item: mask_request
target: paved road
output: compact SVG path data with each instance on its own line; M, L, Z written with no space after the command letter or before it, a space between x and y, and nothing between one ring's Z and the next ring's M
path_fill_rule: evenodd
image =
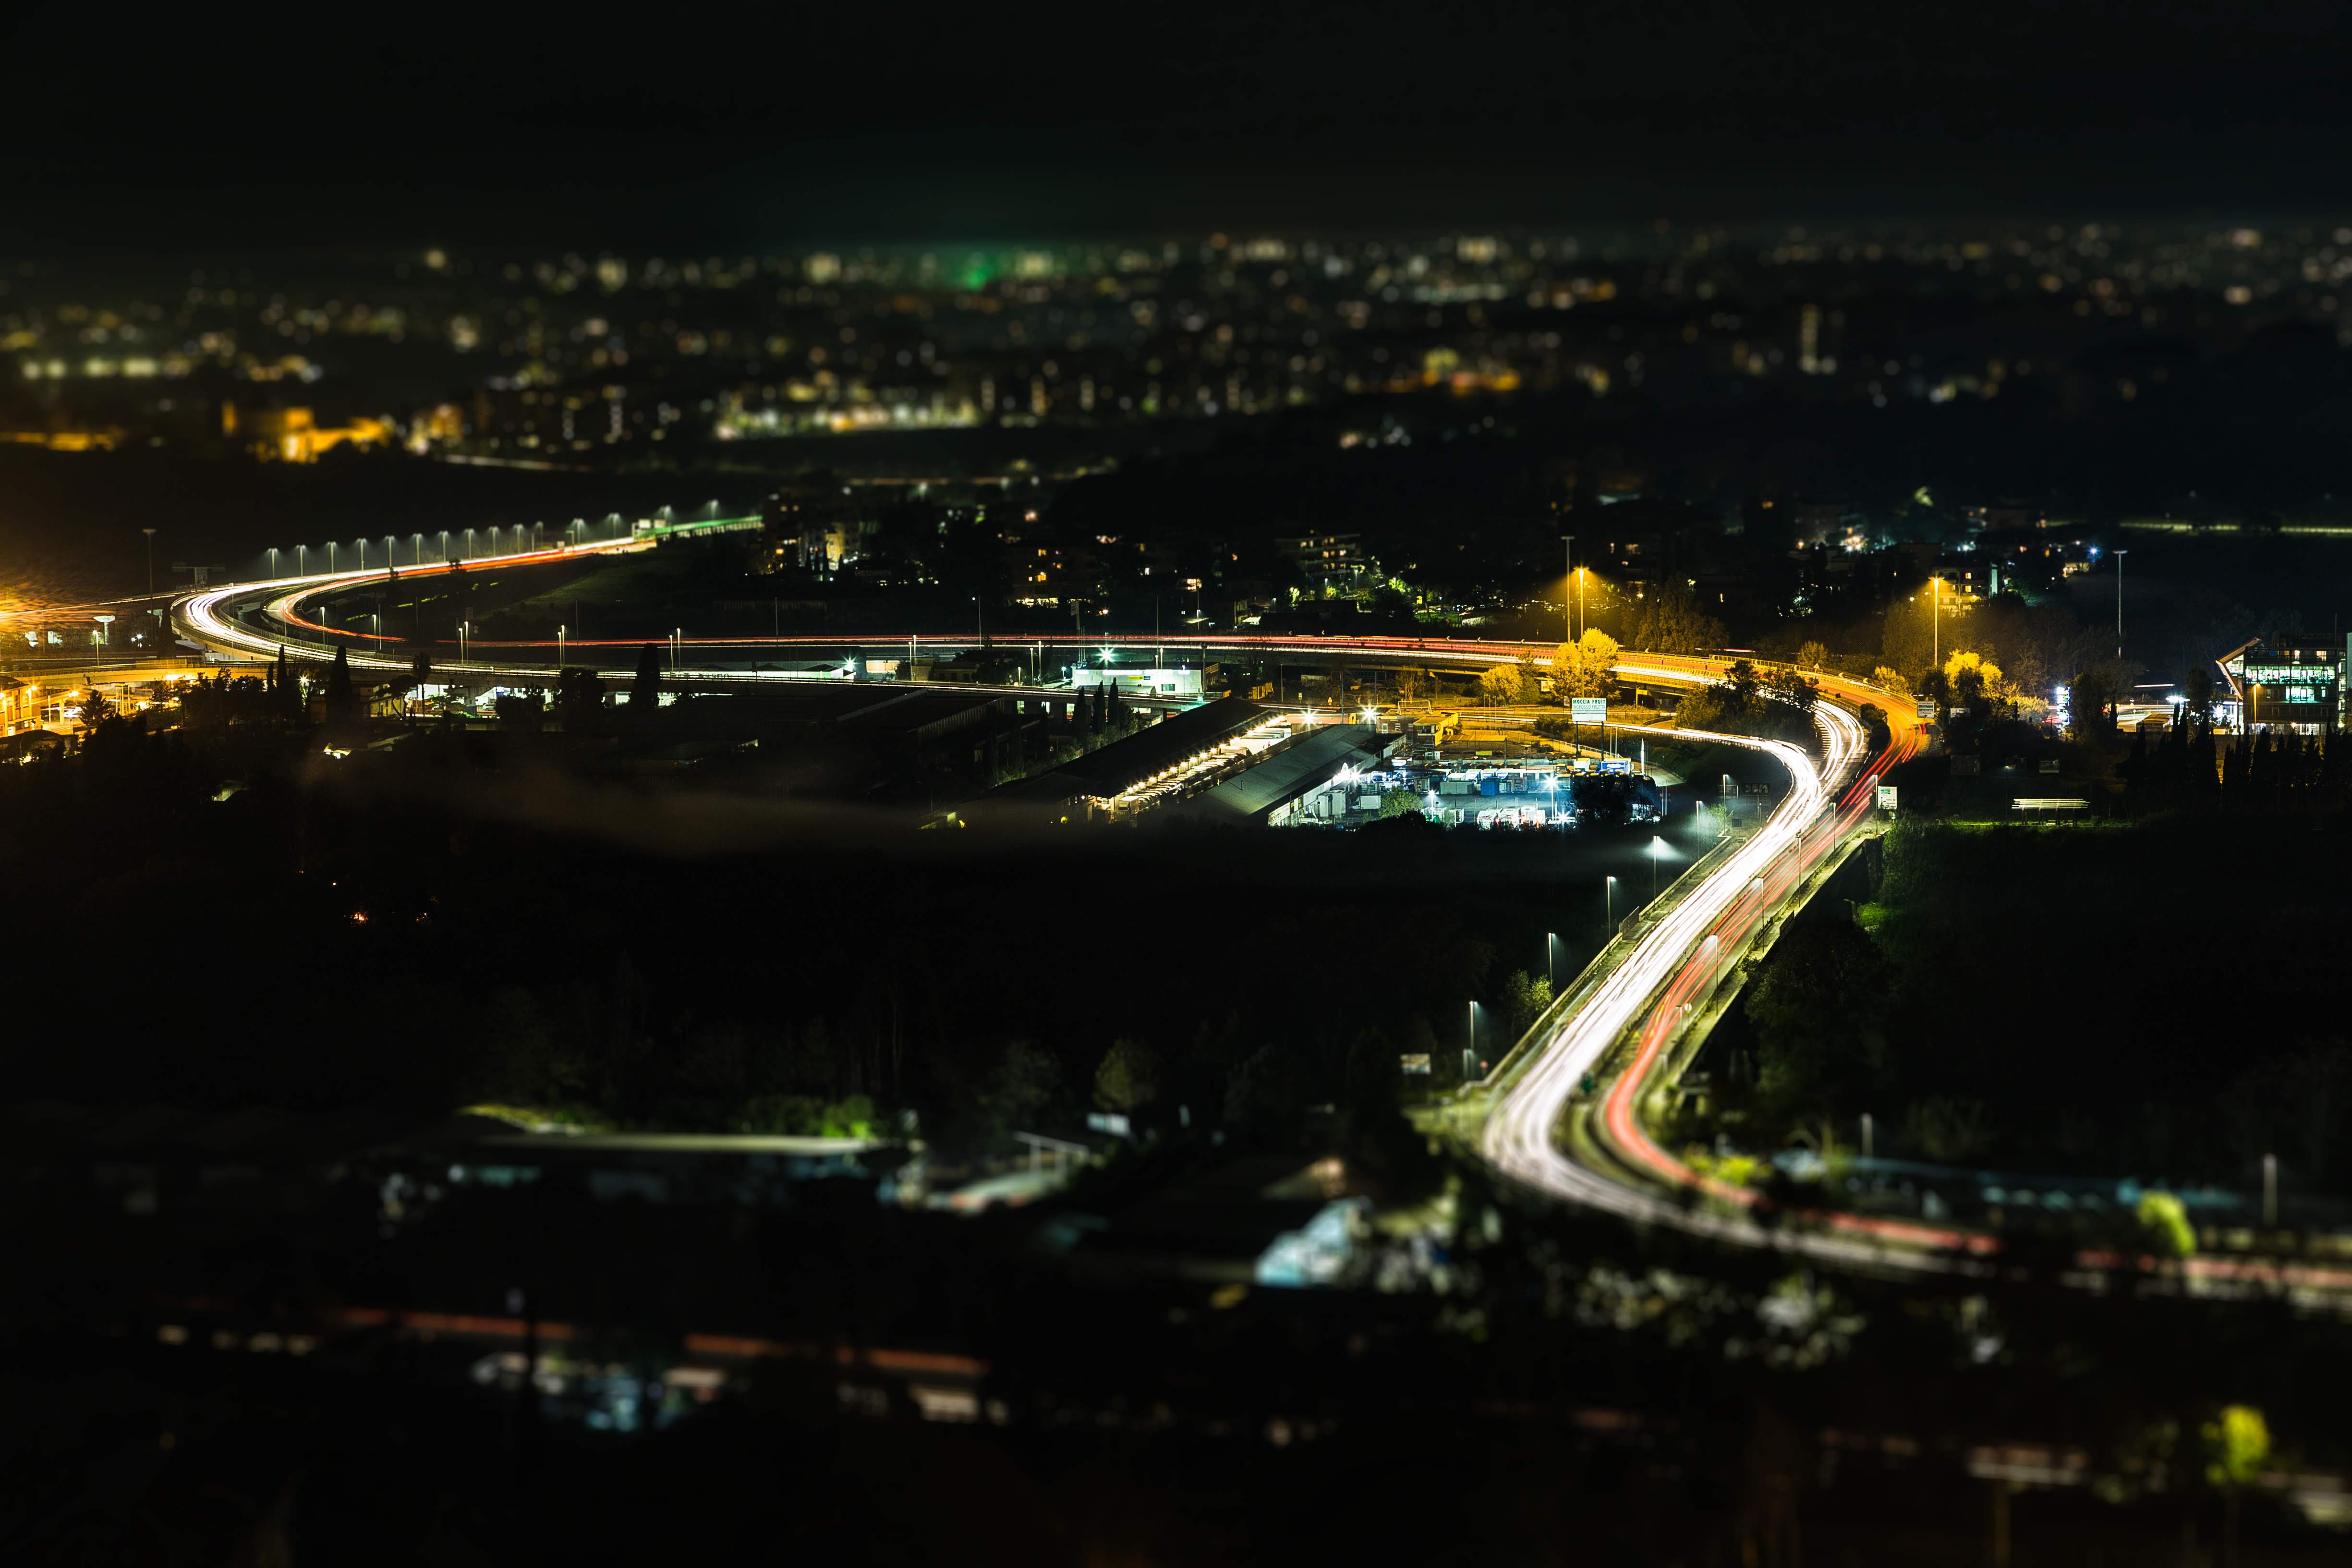
M1768 752L1789 771L1793 785L1768 822L1690 886L1576 1003L1549 1018L1531 1055L1509 1062L1477 1140L1484 1156L1513 1180L1561 1199L1744 1246L1768 1247L1846 1265L1904 1269L1987 1268L2002 1249L1999 1237L1953 1227L1838 1213L1797 1213L1759 1224L1758 1194L1701 1176L1655 1143L1642 1124L1641 1104L1682 1021L1710 994L1762 922L1780 910L1799 884L1869 817L1874 777L1916 752L1923 740L1906 702L1857 680L1821 675L1822 760L1784 742L1676 731ZM302 613L319 596L386 580L382 571L320 574L207 590L177 600L173 622L182 634L222 654L272 658L288 634L312 639L289 645L293 657L322 660L340 641L359 668L407 669L403 642L330 628ZM1469 670L1525 658L1547 664L1550 645L1415 637L1272 637L1237 634L1156 637L1034 632L995 640L997 646L1250 654L1326 663L1444 666ZM2336 1299L2352 1290L2352 1270L2200 1258L2182 1269L2187 1279L2220 1289L2276 1284L2304 1296ZM688 640L685 647L741 660L758 650L903 649L911 641L941 651L980 647L976 634L898 633L848 640L828 635ZM435 658L436 669L548 679L552 643L476 640L462 665ZM1600 1076L1613 1048L1630 1040L1630 1058L1603 1085L1589 1129L1606 1156L1583 1163L1559 1141L1562 1121L1587 1074ZM1720 678L1727 659L1629 653L1617 672L1638 680L1696 685ZM512 568L646 546L641 537L466 562L465 566ZM1866 704L1884 712L1893 740L1874 754L1858 715ZM676 672L695 680L756 679L740 665ZM2155 1263L2084 1251L2084 1268ZM635 650L636 640L571 646ZM449 569L431 564L400 573L405 578ZM669 529L682 535L737 519Z

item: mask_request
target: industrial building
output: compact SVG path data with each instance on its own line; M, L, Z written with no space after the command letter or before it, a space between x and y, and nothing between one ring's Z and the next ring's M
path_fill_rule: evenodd
M1251 749L1245 736L1261 731L1260 746L1273 744L1270 710L1254 702L1230 697L1182 710L1129 736L1073 759L1048 772L1003 785L979 800L965 814L976 819L1027 818L1048 822L1100 813L1117 816L1149 805L1191 773L1222 768Z
M1336 826L1379 816L1384 794L1379 783L1367 784L1362 775L1377 772L1404 742L1406 737L1360 725L1337 725L1309 731L1232 778L1168 808L1173 817L1237 826Z

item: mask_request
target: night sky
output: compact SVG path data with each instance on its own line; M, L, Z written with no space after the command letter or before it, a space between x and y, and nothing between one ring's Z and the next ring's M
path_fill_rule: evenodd
M827 239L958 238L1263 226L1430 226L1717 218L2329 212L2351 203L2352 51L2336 7L2315 4L1838 5L1796 10L1727 3L1450 5L1371 2L1225 7L773 7L743 16L711 7L303 9L260 6L123 15L119 27L85 5L34 5L0 22L0 76L13 130L0 148L0 245L41 253L93 247L205 249L331 243L505 242L634 247Z

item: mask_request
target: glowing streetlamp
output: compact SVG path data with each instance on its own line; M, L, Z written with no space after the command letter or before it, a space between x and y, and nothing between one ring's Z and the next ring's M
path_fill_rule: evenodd
M1618 879L1612 875L1604 877L1604 940L1613 925L1613 889Z
M1662 837L1654 835L1649 848L1650 855L1653 861L1654 878L1653 900L1656 898L1659 889L1659 866L1665 847Z
M1574 642L1576 636L1573 613L1574 603L1575 572L1572 560L1573 535L1564 535L1564 574L1563 614L1568 641Z

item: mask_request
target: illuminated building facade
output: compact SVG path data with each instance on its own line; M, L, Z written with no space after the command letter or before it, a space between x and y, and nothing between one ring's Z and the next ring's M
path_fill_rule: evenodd
M2345 638L2288 635L2250 642L2219 660L2241 717L2241 727L2251 731L2279 730L2315 735L2337 728L2344 722L2344 676L2347 648Z

